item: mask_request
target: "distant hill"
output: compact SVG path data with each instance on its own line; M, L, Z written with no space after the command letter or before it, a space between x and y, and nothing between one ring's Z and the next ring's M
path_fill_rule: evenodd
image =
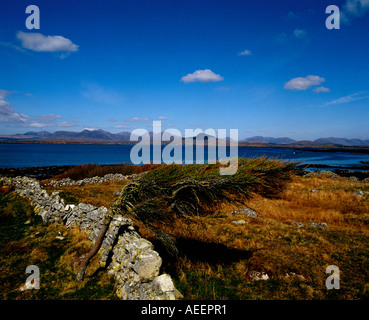
M271 137L255 136L253 137L247 138L240 141L240 142L253 143L258 143L277 144L288 144L296 142L296 140L286 137L277 138Z
M27 132L23 134L5 135L0 135L0 142L46 142L50 143L54 142L75 143L130 143L131 132L112 133L101 129L97 130L90 130L86 129L80 132L70 131L57 131L53 133L46 131L35 132L33 131ZM335 137L319 138L313 141L307 140L303 140L297 141L288 137L272 137L254 136L239 141L239 145L252 145L300 147L321 147L325 146L334 147L358 147L369 146L369 140L356 139L340 138ZM206 135L201 132L194 140L197 138L197 143L201 143L202 139L206 145L207 143ZM154 133L149 133L151 140ZM227 136L226 141L229 142L230 140Z
M326 144L327 143L332 143L337 145L348 146L365 146L369 145L369 140L354 139L338 138L333 137L329 137L327 138L320 138L315 140L315 142Z
M46 131L36 132L27 132L24 134L18 134L6 136L0 136L0 140L5 141L17 141L40 142L105 142L128 142L130 138L130 132L111 133L100 129L98 130L88 130L86 129L80 132L68 131L58 131L51 133Z
M282 145L294 147L311 147L332 146L336 147L359 146L369 146L369 140L354 139L340 138L333 137L321 138L316 139L312 141L308 140L303 140L297 141L293 139L287 137L283 137L277 138L271 137L256 136L247 138L240 141L240 143L253 144L261 144Z

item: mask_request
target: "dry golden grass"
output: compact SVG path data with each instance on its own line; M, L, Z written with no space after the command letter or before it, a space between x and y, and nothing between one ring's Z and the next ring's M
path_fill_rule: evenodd
M368 183L350 181L344 178L334 180L324 177L310 178L294 177L283 192L276 197L266 198L256 194L247 202L247 207L252 208L261 218L289 224L293 222L300 222L306 224L310 222L326 222L330 227L355 229L366 231L365 220L359 218L369 216L369 205L368 196L361 197L353 193L354 190L364 190L369 189ZM225 226L236 231L240 227L231 223L232 221L242 219L255 223L260 220L245 217L243 213L230 214L238 207L234 205L224 204L220 210L212 215L183 219L176 217L170 226L161 226L162 228L180 238L194 238L206 242L217 242L230 244L234 243L234 247L242 249L242 245L237 244L242 241L238 238L232 243L229 238L219 234L219 230ZM352 224L353 217L357 216L357 223ZM311 190L319 190L316 194Z
M111 203L117 198L117 195L113 195L115 191L120 191L128 181L111 181L98 184L90 184L82 186L73 186L51 187L47 187L46 190L50 193L55 191L59 191L62 198L69 204L88 203L98 207L101 206L110 207Z
M238 206L225 204L217 211L206 216L176 217L168 224L158 222L157 227L173 235L179 240L180 255L177 261L171 260L157 243L145 226L137 222L141 235L152 241L164 260L163 270L172 275L176 286L182 293L186 299L361 299L369 296L369 246L369 195L361 197L353 193L358 190L369 191L369 183L356 182L343 178L332 179L323 175L307 178L294 176L281 193L269 198L255 194L247 201L246 206L252 209L258 214L257 218L248 217L241 213L231 214ZM81 202L108 206L116 197L113 192L122 188L124 184L109 183L75 187L61 187L64 194ZM325 286L325 268L332 263L340 268L342 290L327 290ZM60 267L69 270L76 256L72 249L60 261ZM266 281L255 281L249 277L254 271L267 273L270 279ZM328 229L310 227L308 222L326 222ZM71 292L77 288L72 285L63 289L67 292ZM240 219L245 220L245 224L236 225L232 222ZM300 229L291 222L299 222L306 225ZM96 265L89 272L94 272Z
M294 177L283 192L275 197L269 199L255 194L246 204L258 214L257 218L246 217L243 213L230 214L237 208L233 205L225 205L214 214L187 219L176 217L171 225L160 225L161 229L171 234L184 243L188 240L187 247L182 247L182 255L174 265L168 264L168 272L174 276L176 284L188 299L344 299L360 299L369 295L368 286L369 249L367 245L369 238L369 196L360 197L352 192L359 190L369 191L369 183L354 182L344 178L332 179L326 176L310 178ZM327 291L325 287L325 268L332 264L339 266L345 289L341 291ZM271 280L264 282L255 282L248 276L254 271L267 273ZM309 222L325 222L328 226L327 230L308 226ZM196 251L196 244L206 244L203 251ZM232 222L241 219L246 220L245 224L237 225ZM294 226L291 222L298 222L306 224L301 228ZM224 255L222 259L211 261L218 253ZM140 229L146 238L151 235ZM242 257L242 253L249 253L249 256ZM286 277L288 273L296 276ZM310 190L319 190L316 194Z
M365 219L359 218L369 216L369 205L368 196L363 197L353 194L354 190L369 190L369 183L354 182L344 178L333 179L323 175L311 178L293 177L292 181L288 183L285 190L276 197L268 198L255 194L247 201L247 206L253 209L261 218L283 223L290 224L295 221L306 224L310 222L325 222L331 227L356 229L366 231ZM240 244L243 240L236 238L232 241L219 231L226 226L236 232L240 227L231 223L235 220L243 219L253 223L259 223L258 219L247 218L241 213L228 215L238 207L230 204L224 204L220 210L211 215L203 217L199 216L185 219L176 217L171 225L159 225L163 230L169 232L179 238L195 238L204 242L214 242L223 243L241 249L245 246ZM126 182L106 182L106 183L81 186L72 186L53 188L61 191L61 196L66 195L78 202L90 203L97 206L103 205L108 207L116 197L114 191L122 189ZM138 224L143 235L150 238L150 234L142 225ZM315 194L312 190L319 190Z
M320 177L310 178L295 177L287 186L287 188L279 195L278 199L269 199L258 196L256 196L250 201L249 206L261 214L265 217L284 222L291 222L295 221L304 223L313 222L326 222L329 226L339 227L360 228L366 225L361 223L353 225L349 217L358 216L364 216L369 214L369 207L368 196L361 197L352 192L356 190L369 190L369 183L358 182L354 182L344 178L332 179L325 176ZM319 192L311 192L316 189Z

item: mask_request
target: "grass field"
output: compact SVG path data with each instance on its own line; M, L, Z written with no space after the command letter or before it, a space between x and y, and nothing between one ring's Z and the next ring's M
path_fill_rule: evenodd
M369 195L359 196L354 191L369 191L369 183L351 181L345 178L331 178L328 174L311 177L292 176L280 192L272 195L253 192L244 205L225 202L214 211L190 216L174 215L169 223L157 223L157 227L176 238L179 254L177 258L172 258L140 220L135 223L141 235L152 241L164 260L163 271L171 275L177 288L186 299L352 299L369 299ZM96 256L89 266L85 280L81 283L74 282L73 262L88 245L85 235L77 230L53 226L45 227L33 213L27 201L11 192L0 195L1 223L1 259L0 263L2 294L2 299L115 299L112 281L104 270L98 269ZM77 203L81 202L109 206L115 199L114 191L123 189L126 181L80 186L49 188L49 192L58 190L67 203ZM40 265L42 286L40 290L19 291L27 276L24 269L31 264ZM328 276L325 272L328 265L337 265L340 271L340 290L328 290L324 284ZM258 217L249 217L241 212L231 214L235 209L249 207L256 213ZM268 274L268 280L253 280L254 274ZM320 223L325 222L328 228L310 227L310 222ZM59 233L66 238L61 240L54 239ZM303 223L303 227L295 226L293 222ZM233 222L243 220L240 225Z
M64 226L51 225L46 227L42 223L41 217L35 215L29 201L12 192L5 194L0 192L0 284L1 288L0 299L5 300L9 299L14 300L36 300L88 299L117 299L114 289L114 281L105 270L99 268L98 255L91 261L90 268L87 272L86 277L82 282L76 282L75 277L74 262L92 245L85 233L76 228L68 229ZM28 265L35 265L39 267L40 273L40 290L20 290L24 285L29 274L25 274Z

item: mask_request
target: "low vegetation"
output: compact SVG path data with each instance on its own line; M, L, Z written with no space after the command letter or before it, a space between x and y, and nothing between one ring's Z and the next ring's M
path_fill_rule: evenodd
M369 183L322 175L307 178L295 175L293 166L263 159L248 159L240 176L228 179L228 189L216 173L215 167L202 166L166 166L149 171L138 180L131 182L107 182L102 184L49 188L49 192L59 190L68 204L82 202L110 206L117 197L114 191L123 189L123 195L116 204L118 209L134 218L139 232L154 243L156 249L164 259L163 270L171 275L178 290L188 299L369 299L369 194ZM104 270L97 268L98 256L94 257L87 268L85 279L76 283L74 262L90 245L82 231L56 226L42 227L39 217L35 216L26 200L15 195L10 189L0 195L1 231L5 236L0 239L2 299L115 299L112 281ZM27 276L24 269L32 263L41 267L41 290L18 291ZM328 275L324 272L329 265L337 265L340 271L340 290L328 290L324 284ZM158 230L173 240L178 251L178 255L169 255L165 242L157 240ZM250 207L258 216L248 216L234 209ZM268 274L268 280L254 280L254 274ZM327 224L327 228L311 227L310 222ZM58 240L54 237L60 233L66 239ZM241 197L240 188L245 191ZM356 191L364 191L360 196Z
M149 230L153 236L162 242L169 254L177 256L178 252L175 236L164 231L165 226L170 225L178 218L189 219L196 216L210 215L223 204L242 204L254 193L266 195L273 195L281 191L286 183L295 171L295 164L271 160L263 158L250 159L240 158L238 162L238 169L235 175L218 175L221 164L183 165L174 164L160 167L152 170L137 179L132 181L123 188L122 193L118 200L113 203L111 211L115 214L123 214L142 224L144 228Z
M110 165L86 164L73 167L63 173L52 178L60 181L60 179L69 178L73 180L78 180L86 178L91 178L97 176L102 177L107 174L113 174L118 173L124 175L128 175L137 174L154 169L162 165L153 165L151 164L139 165L122 164Z
M97 256L90 262L90 267L87 271L85 279L81 282L75 280L75 262L81 254L90 248L91 244L85 233L76 228L68 229L64 226L44 226L40 217L35 215L32 207L27 199L21 197L14 192L3 189L0 195L0 284L1 288L0 299L5 300L9 299L14 300L41 300L88 299L117 299L114 288L114 279L109 276L104 269L99 268L99 257ZM40 290L22 290L29 275L25 273L28 265L35 265L39 267L40 273Z
M341 179L332 180L328 175L314 178L294 177L283 192L271 199L255 194L246 205L251 208L259 215L255 218L247 217L241 213L231 214L236 207L226 205L214 215L197 218L195 222L188 224L177 218L167 231L175 235L182 245L182 255L178 261L170 261L167 266L169 273L173 274L178 288L187 299L369 299L369 229L369 196L360 197L353 192L358 190L369 191L369 184ZM328 275L324 272L329 265L339 266L341 279L339 290L327 290L325 282ZM268 274L269 280L253 280L252 275L256 272ZM312 222L326 222L329 228L319 228L308 225ZM233 224L240 219L245 220L245 224ZM293 222L304 223L303 227L295 226Z
M60 197L64 199L66 203L71 204L77 205L80 203L91 204L98 207L101 206L110 207L111 203L119 196L116 193L122 189L127 183L127 181L116 181L106 182L98 184L89 184L81 186L63 186L53 187L46 185L43 186L44 190L45 188L49 194L55 191L59 192Z

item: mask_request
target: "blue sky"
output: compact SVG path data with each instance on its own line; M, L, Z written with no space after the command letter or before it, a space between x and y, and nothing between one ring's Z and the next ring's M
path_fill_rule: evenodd
M0 134L10 134L44 130L53 132L59 130L81 131L85 128L106 130L112 132L130 131L135 128L145 128L149 130L153 120L162 120L163 128L173 127L183 132L185 128L239 129L239 139L257 135L278 137L287 136L296 139L315 139L321 137L369 138L369 0L270 1L200 0L127 0L83 1L60 0L28 1L18 0L2 3L0 13ZM325 25L327 6L333 4L341 8L340 30L328 30ZM25 11L29 4L38 5L40 12L40 29L27 30L25 22L28 16Z

